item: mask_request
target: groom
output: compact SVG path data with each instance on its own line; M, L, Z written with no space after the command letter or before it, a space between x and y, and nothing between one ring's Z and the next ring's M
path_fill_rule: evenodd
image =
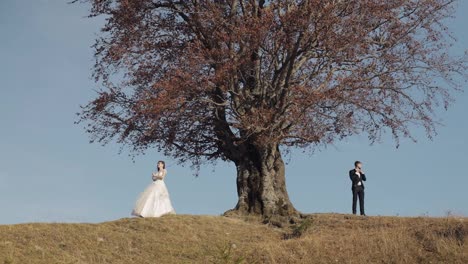
M354 162L355 168L349 171L349 176L352 182L352 192L353 196L352 209L353 214L356 214L356 206L357 200L359 197L360 214L364 216L365 216L364 205L364 186L363 181L366 181L366 177L362 169L362 163L359 161Z

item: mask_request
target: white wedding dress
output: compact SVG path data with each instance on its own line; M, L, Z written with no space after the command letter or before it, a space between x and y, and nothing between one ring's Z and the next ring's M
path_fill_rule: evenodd
M166 214L175 214L175 210L172 206L167 188L163 180L166 174L166 169L153 174L153 181L139 196L137 200L134 208L131 214L135 216L144 217L159 217Z

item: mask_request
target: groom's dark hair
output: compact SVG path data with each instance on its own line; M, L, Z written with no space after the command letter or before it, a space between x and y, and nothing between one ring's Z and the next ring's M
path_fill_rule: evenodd
M356 168L358 164L363 164L359 161L355 161L354 164L354 165Z
M165 169L165 162L161 160L157 162L159 163L157 164L162 163L163 165L163 169ZM157 166L158 171L159 171L159 167Z

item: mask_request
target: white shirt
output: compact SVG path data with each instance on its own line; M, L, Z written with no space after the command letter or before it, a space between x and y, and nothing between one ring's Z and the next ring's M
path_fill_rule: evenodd
M355 174L359 176L359 178L361 178L361 177L360 173L356 171ZM359 181L357 184L359 186L363 185L362 184L360 179Z

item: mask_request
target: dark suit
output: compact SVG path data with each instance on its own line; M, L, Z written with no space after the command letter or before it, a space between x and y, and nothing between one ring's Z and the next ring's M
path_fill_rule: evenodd
M365 214L364 207L364 185L363 181L366 181L366 177L365 174L361 173L359 177L356 173L356 171L357 170L353 169L349 171L349 175L350 179L352 182L352 192L353 196L352 209L353 214L356 214L356 206L357 200L359 197L360 214L363 215Z

